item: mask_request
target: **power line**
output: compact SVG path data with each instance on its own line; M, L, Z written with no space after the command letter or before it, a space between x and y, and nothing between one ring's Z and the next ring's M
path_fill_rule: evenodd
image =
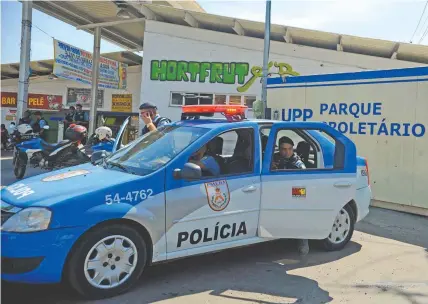
M424 7L423 11L421 15L417 26L410 40L411 43L413 39L415 34L416 34L416 32L419 27L420 23L422 19L428 4L428 0L427 0Z
M428 33L428 26L427 26L418 43L420 44L424 39L427 35Z
M33 26L48 36L54 39L56 39L54 37L50 35L46 32L33 23L32 26Z

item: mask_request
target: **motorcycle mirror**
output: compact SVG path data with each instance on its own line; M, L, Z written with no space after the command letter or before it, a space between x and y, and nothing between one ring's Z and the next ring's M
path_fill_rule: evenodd
M43 129L48 130L49 128L48 124L47 126L46 124L43 128Z
M91 156L91 162L93 165L97 165L97 164L101 163L102 159L106 157L107 156L107 152L104 150L94 152Z

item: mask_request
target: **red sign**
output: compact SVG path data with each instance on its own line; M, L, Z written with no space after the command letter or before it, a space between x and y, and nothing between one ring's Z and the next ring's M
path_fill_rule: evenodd
M304 187L292 187L292 197L306 197L306 188Z
M60 95L35 94L30 93L28 95L28 103L27 105L28 109L51 110L57 110L57 111L61 110L63 105L62 100L62 96ZM17 93L11 92L1 92L1 107L11 107L16 108L17 104Z
M17 105L17 93L9 92L1 92L1 106L4 107L16 107Z
M62 96L58 95L35 94L29 94L28 99L28 108L31 109L52 110L61 110L62 106Z

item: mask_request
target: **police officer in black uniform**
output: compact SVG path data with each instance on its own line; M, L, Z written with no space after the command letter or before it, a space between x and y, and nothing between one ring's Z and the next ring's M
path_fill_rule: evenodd
M18 125L25 124L31 124L31 113L32 115L31 111L27 110L24 113L23 117L19 119L19 121Z
M43 117L41 112L40 111L36 111L34 114L36 120L33 124L32 126L34 134L35 133L39 133L41 139L46 140L47 138L47 130L43 129L44 126L48 125L48 124L47 120Z
M77 104L76 107L76 111L74 115L74 120L75 124L81 125L87 128L89 127L89 120L87 115L88 114L83 111L82 106L81 104Z
M272 164L272 170L295 169L307 169L303 162L300 158L294 151L294 142L288 137L284 136L279 139L279 152L274 154ZM309 252L309 245L308 240L304 239L300 239L298 242L298 250L299 254L303 255L307 255Z
M63 121L64 125L64 136L66 130L69 126L70 124L74 122L74 120L75 110L76 110L74 106L70 106L69 108L69 112L65 115L65 117Z
M159 127L172 122L171 121L171 120L165 117L161 117L157 112L157 108L154 104L147 102L142 104L139 108L141 117L144 122L145 126L142 130L142 135L143 135L151 131L155 130Z

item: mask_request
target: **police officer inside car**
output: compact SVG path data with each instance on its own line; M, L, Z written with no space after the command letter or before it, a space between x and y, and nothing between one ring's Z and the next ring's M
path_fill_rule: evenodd
M215 158L211 156L206 154L206 153L208 149L207 145L204 145L203 147L199 149L196 153L193 154L189 160L189 162L193 163L197 165L201 168L204 177L205 176L218 176L220 173L220 167Z
M298 155L294 151L294 142L288 137L284 136L279 139L279 152L274 154L273 159L272 165L272 169L276 170L293 169L306 169L305 165ZM308 240L298 240L298 250L301 255L306 255L309 251L309 247Z
M153 104L149 102L147 102L142 104L139 108L140 110L140 115L145 125L143 129L142 130L142 134L140 135L143 135L151 131L157 130L157 128L166 124L171 123L171 120L165 117L160 116L157 111L157 107Z

